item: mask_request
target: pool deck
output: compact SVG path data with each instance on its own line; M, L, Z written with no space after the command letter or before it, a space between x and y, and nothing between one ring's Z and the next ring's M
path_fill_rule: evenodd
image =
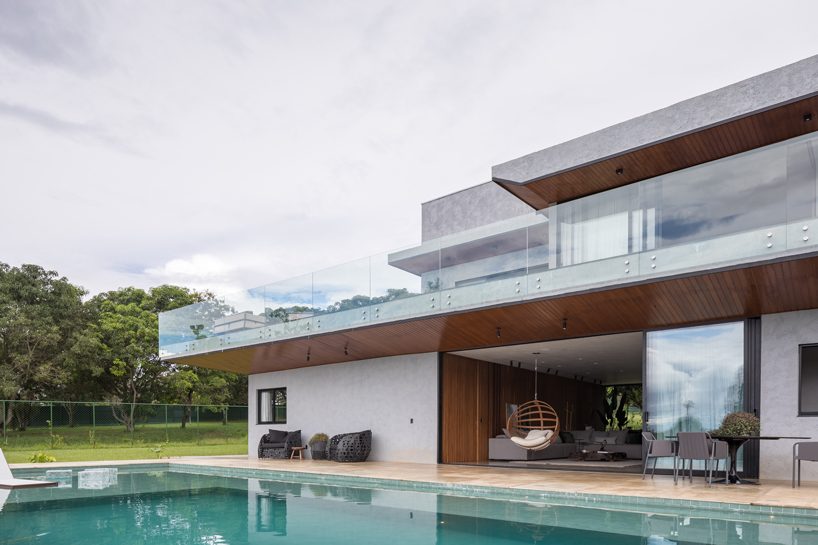
M641 475L591 472L587 471L534 470L478 466L444 465L386 462L342 463L307 460L259 460L241 456L216 456L212 457L187 457L126 461L57 463L52 467L76 467L89 466L171 463L240 469L265 469L276 471L434 483L453 484L570 493L707 501L789 508L818 509L818 482L803 482L800 489L792 489L789 481L764 481L759 485L720 485L706 486L702 477L695 477L692 483L685 481L674 486L672 476L662 475L642 480ZM47 464L14 464L11 468L48 468Z

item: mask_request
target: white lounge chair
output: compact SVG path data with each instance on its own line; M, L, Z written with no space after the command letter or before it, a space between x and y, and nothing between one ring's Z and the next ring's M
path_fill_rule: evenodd
M27 488L33 488L52 487L57 486L58 482L21 479L14 478L1 448L0 450L0 489L5 489L9 490Z

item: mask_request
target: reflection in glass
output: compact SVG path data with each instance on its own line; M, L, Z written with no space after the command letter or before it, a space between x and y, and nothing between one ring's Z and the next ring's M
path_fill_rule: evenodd
M649 414L648 429L659 437L674 436L679 432L698 431L708 431L718 428L726 414L741 410L743 406L744 368L744 322L647 332L646 352L646 407Z

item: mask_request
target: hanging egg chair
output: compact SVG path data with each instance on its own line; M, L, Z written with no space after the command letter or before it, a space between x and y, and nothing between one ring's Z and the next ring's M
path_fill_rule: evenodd
M553 440L558 436L560 428L560 420L555 410L548 403L535 399L522 404L512 413L508 419L506 428L510 438L514 443L523 448L535 451L544 449L551 445Z

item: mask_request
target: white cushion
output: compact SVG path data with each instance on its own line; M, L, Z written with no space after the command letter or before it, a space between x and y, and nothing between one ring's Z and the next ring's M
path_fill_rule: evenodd
M511 440L518 445L525 448L537 447L549 442L550 439L554 432L550 430L532 430L527 434L526 438L511 437Z

